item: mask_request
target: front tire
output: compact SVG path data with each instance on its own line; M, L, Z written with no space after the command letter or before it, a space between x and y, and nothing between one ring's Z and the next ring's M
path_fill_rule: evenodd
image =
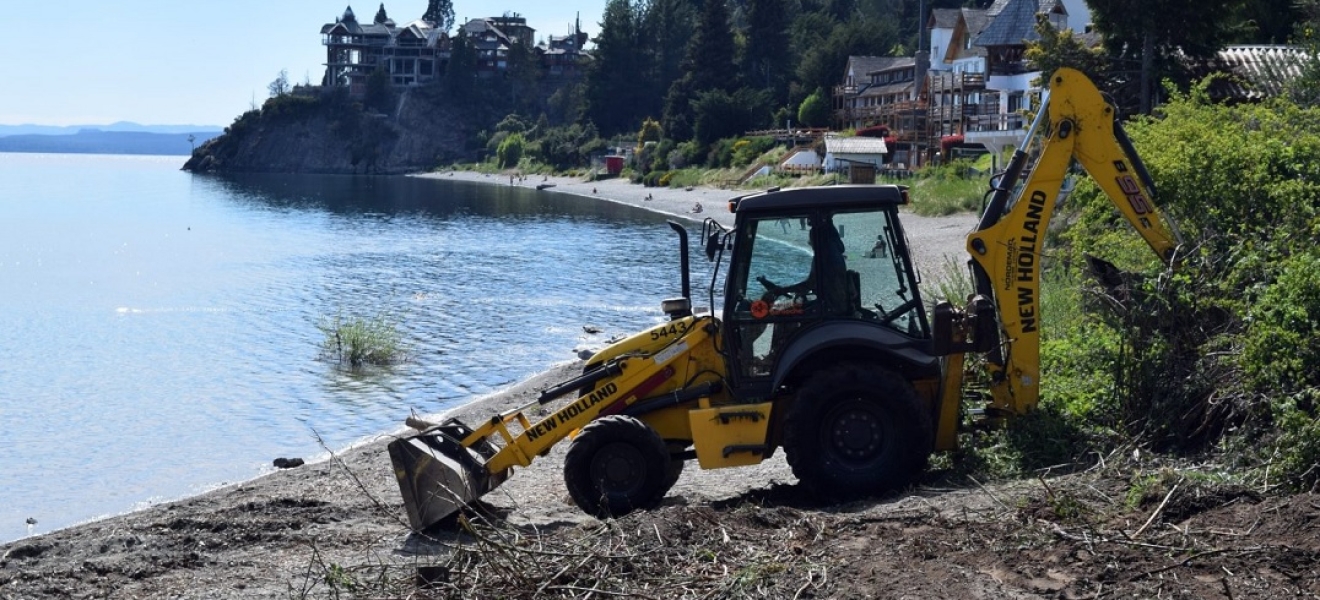
M882 493L907 487L924 468L933 447L933 431L930 415L910 384L894 372L869 364L846 363L821 370L811 376L801 388L786 419L784 445L787 460L795 476L808 488L826 497L842 499Z
M565 459L564 470L565 484L574 502L585 511L601 518L618 517L638 509L646 509L656 506L677 478L671 463L670 454L665 442L647 425L634 417L613 415L598 419L586 425L574 440Z

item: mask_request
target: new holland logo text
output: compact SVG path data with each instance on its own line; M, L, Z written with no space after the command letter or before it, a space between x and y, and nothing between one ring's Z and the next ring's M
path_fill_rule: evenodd
M1046 195L1038 190L1031 193L1023 227L1024 232L1015 246L1009 260L1014 261L1009 270L1016 273L1016 281L1020 284L1025 282L1031 285L1017 285L1018 309L1022 330L1025 333L1037 331L1037 318L1035 300L1038 258L1037 249L1041 235L1039 230L1046 204Z
M529 441L532 441L566 423L594 406L611 397L618 391L617 383L610 382L588 395L580 398L574 403L562 409L549 418L544 419L526 432Z

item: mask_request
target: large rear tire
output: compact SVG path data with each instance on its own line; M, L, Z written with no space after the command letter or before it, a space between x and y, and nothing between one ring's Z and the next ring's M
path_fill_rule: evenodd
M676 480L667 446L654 430L635 417L613 415L598 419L586 425L570 446L564 465L565 484L574 502L585 511L601 518L618 517L638 509L646 509L656 506Z
M784 445L787 460L794 474L806 487L826 498L845 499L887 492L909 486L924 468L933 447L933 431L930 415L910 384L895 373L870 364L844 363L823 370L811 376L801 388L786 419Z

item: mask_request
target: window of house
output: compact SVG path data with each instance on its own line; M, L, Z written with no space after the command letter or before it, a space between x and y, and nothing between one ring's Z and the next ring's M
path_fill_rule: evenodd
M1010 113L1025 109L1024 99L1025 100L1023 92L1017 91L1009 94L1007 99L1008 103L1007 109Z

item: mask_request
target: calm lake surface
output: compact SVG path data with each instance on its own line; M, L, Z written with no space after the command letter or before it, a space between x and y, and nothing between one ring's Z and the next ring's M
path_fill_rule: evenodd
M409 412L434 413L511 384L610 337L663 321L659 301L680 294L676 237L658 214L586 198L510 187L399 177L193 175L179 171L181 158L0 153L0 543L28 535L27 517L36 518L35 534L193 494L262 474L276 457L324 457L318 437L333 450L398 428ZM351 374L320 358L321 323L334 317L374 317L385 313L399 322L410 360L397 366ZM706 264L694 250L694 302L705 306ZM603 328L599 336L583 333L584 324Z

